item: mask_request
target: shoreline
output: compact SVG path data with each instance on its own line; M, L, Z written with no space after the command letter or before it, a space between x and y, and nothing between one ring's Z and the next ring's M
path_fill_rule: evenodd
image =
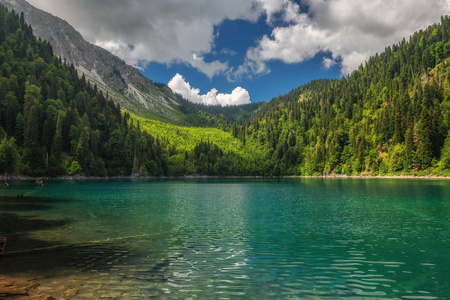
M39 290L38 288L40 285L40 278L34 277L22 276L16 275L12 276L8 275L0 275L0 299L25 299L29 300L48 299L56 299L44 291Z
M68 175L53 177L44 176L40 177L35 177L13 174L15 175L0 176L0 181L5 181L9 180L16 181L37 180L35 179L44 180L103 180L107 181L109 180L132 179L138 180L153 179L283 179L287 178L294 179L308 178L341 179L347 178L356 179L450 179L450 176L442 176L433 174L427 175L374 175L366 174L354 175L336 174L301 176L290 175L284 176L233 176L201 175L168 176L146 176L148 175L138 176L133 175L125 176L115 176L107 177L85 176L78 175L70 176Z
M57 277L47 276L39 276L35 274L19 273L0 275L0 299L6 299L33 300L44 299L48 300L57 299L83 298L78 293L81 288L82 279L77 279L77 286L74 288L72 287L73 283L63 291L51 291L46 284ZM367 182L372 179L421 179L435 180L443 179L448 180L450 177L440 177L435 175L427 176L402 175L392 176L355 175L351 176L345 175L302 176L265 177L257 176L230 176L226 177L214 176L193 176L173 177L135 177L131 176L113 177L93 177L71 176L65 176L62 178L50 178L47 180L90 180L129 179L204 179L216 178L218 179L235 178L276 179L290 178L295 179L308 178L319 179L343 179L350 178L355 180L356 183L358 179L367 179ZM33 181L37 178L22 176L19 180L29 180ZM9 259L0 255L0 259ZM44 176L40 179L46 179ZM69 277L60 277L64 279Z

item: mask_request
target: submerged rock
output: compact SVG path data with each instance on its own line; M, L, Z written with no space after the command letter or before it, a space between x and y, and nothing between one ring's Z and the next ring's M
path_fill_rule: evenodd
M31 279L11 277L2 276L0 279L0 295L1 299L19 299L17 300L25 299L29 300L40 299L54 299L51 295L45 294L42 291L38 290L39 284L36 279Z

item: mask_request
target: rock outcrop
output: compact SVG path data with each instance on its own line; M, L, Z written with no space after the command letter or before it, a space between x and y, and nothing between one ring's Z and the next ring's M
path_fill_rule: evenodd
M122 108L142 116L149 117L177 124L181 123L182 115L178 108L179 104L177 98L165 84L156 84L142 74L135 68L127 64L121 59L102 48L86 41L78 31L65 21L51 14L36 8L24 0L0 0L1 4L5 5L10 10L14 9L16 13L24 13L25 21L32 26L34 34L41 39L49 42L52 46L55 54L61 57L66 63L75 65L81 77L82 73L92 84L96 84L98 88L109 95L115 102L120 104Z

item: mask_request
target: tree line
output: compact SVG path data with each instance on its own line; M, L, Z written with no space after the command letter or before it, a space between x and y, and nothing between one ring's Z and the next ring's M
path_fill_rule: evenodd
M0 6L0 171L36 176L74 175L113 176L137 174L157 176L180 176L190 174L219 175L260 175L265 176L343 174L437 174L450 175L450 63L449 17L443 17L440 23L423 30L375 55L350 75L338 80L316 80L295 89L266 103L241 107L206 107L185 103L181 108L190 124L204 127L205 139L201 138L198 129L181 127L165 124L155 125L125 112L94 85L89 84L76 70L54 55L49 43L37 39L23 17ZM215 140L206 137L207 127L221 128L220 133L214 132Z
M418 174L430 172L447 174L450 167L450 104L449 96L450 76L450 42L449 38L450 20L448 16L441 18L441 23L433 25L412 35L408 42L404 39L399 43L372 57L349 76L338 80L317 80L293 90L288 94L274 99L259 110L256 116L247 120L241 126L233 125L232 134L246 143L251 142L270 149L269 158L272 165L271 175L356 174L364 173L375 174L388 174L399 173Z
M117 176L138 173L160 176L168 174L168 161L159 139L140 129L140 125L132 121L127 113L122 113L119 105L114 104L109 98L79 75L73 66L68 66L55 56L49 43L39 40L33 35L31 27L25 23L23 13L8 12L6 8L0 7L0 170L11 173L15 172L32 176L75 174L98 176Z

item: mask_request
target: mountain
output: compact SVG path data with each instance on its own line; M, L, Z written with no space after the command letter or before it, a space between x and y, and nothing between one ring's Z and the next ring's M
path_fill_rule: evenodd
M39 41L33 34L32 28L19 15L9 12L0 4L0 172L18 173L33 176L71 174L82 174L98 176L130 174L140 172L156 175L167 174L167 158L158 141L146 131L140 130L139 125L131 120L129 113L123 113L113 101L108 99L79 75L74 67L63 63L58 57L54 56L52 48L48 42Z
M434 174L450 176L450 17L443 17L440 24L435 24L412 35L408 42L404 39L372 57L349 76L339 80L316 80L297 88L262 105L258 106L225 110L188 105L179 99L179 111L184 121L201 116L200 124L223 128L196 128L182 127L120 112L115 104L77 75L75 67L63 63L54 55L50 43L36 40L24 17L3 11L0 17L0 115L0 171L17 172L36 176L73 174L96 175L120 175L141 174L179 176L192 174L217 175L258 175L269 176L302 175L429 175Z
M407 42L405 38L397 44L386 47L385 51L372 57L349 76L339 80L316 80L293 90L289 94L275 98L260 109L256 116L246 121L240 126L234 125L232 129L233 135L239 138L249 146L266 148L269 152L271 175L369 174L373 175L402 174L450 174L450 17L444 16L439 24L434 24L413 34Z
M42 40L46 40L52 45L54 53L63 59L66 63L74 65L80 75L84 75L92 84L96 84L98 88L108 95L123 108L138 115L177 124L185 125L184 114L179 111L179 97L173 93L166 85L153 83L150 79L144 76L135 68L128 65L121 59L102 48L88 42L69 24L65 21L48 13L34 7L24 0L0 0L1 4L5 5L10 10L14 9L16 13L24 13L25 21L32 26L34 34Z

